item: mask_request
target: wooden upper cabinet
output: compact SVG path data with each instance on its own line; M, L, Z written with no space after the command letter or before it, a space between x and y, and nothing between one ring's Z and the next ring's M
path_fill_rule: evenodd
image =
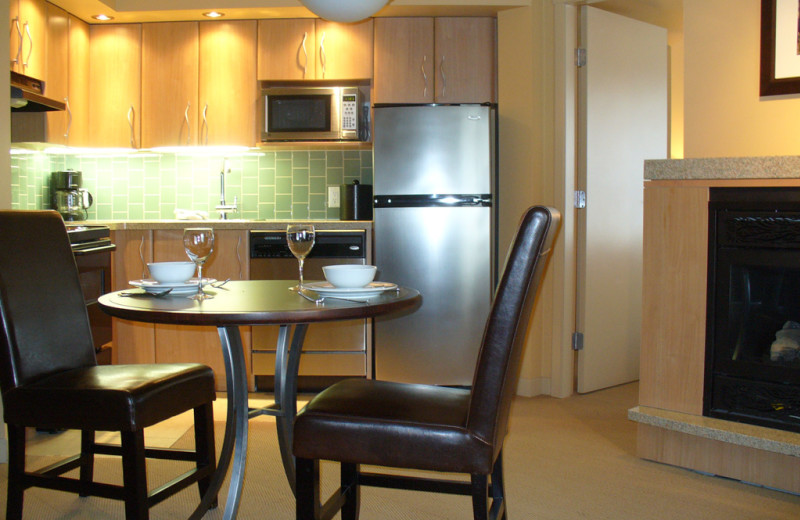
M496 102L495 72L496 68L496 23L494 18L482 17L438 17L434 19L435 31L436 79L435 101L440 103L451 102Z
M9 4L10 10L10 48L11 70L39 79L44 79L46 72L47 9L45 0L11 0Z
M224 21L200 22L199 31L200 40L199 57L199 145L239 145L252 146L256 141L256 120L258 89L256 76L257 32L257 21L246 20L242 21Z
M379 103L432 103L434 99L434 28L433 18L419 17L403 17L399 18L375 18L374 59L374 87L375 101Z
M370 79L372 74L373 24L372 19L354 24L340 24L317 19L276 19L272 20L260 20L258 27L258 80L351 79Z
M47 123L47 142L80 146L88 144L88 105L89 29L88 25L55 5L47 3L47 65L46 88L48 97L65 102L66 111L50 111L46 113Z
M341 24L318 19L316 25L317 54L316 59L316 78L325 80L348 79L367 79L372 78L373 68L373 19L353 24Z
M198 72L199 38L198 22L143 23L142 34L142 148L161 146L198 145Z
M258 68L257 72L259 80L297 80L312 79L316 78L315 59L316 52L315 25L315 19L268 19L258 21Z
M136 24L90 25L89 97L92 101L89 105L89 126L91 145L96 146L127 147L138 148L140 141L141 87L141 24Z

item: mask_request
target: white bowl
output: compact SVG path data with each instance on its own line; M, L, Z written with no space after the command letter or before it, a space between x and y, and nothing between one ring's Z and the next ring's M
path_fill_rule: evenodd
M196 268L195 262L183 261L177 261L175 262L156 262L147 264L151 277L160 283L183 283L188 281L194 275Z
M364 287L373 281L376 274L376 266L368 265L346 264L334 265L324 266L323 270L326 280L331 283L334 287L341 288L357 288Z

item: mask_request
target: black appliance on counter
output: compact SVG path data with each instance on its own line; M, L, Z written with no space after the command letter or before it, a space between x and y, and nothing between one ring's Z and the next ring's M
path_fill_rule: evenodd
M340 216L340 220L373 220L373 194L372 185L360 184L358 180L354 180L352 184L345 184L341 186Z
M110 240L110 229L106 226L97 226L73 225L67 224L66 228L79 273L80 281L89 317L98 364L111 364L112 342L112 324L111 317L99 309L97 300L101 295L111 291L111 252L117 248Z
M93 203L93 197L87 190L82 188L82 172L71 170L52 172L50 178L50 189L51 207L60 213L62 217L65 221L81 221L88 219L88 210Z

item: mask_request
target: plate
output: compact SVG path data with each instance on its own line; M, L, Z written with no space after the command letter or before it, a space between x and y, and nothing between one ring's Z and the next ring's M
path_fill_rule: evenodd
M364 287L354 288L338 288L334 286L329 282L312 282L303 284L305 288L316 292L321 296L326 296L359 299L365 299L373 297L387 291L397 289L397 284L384 282L373 282Z
M190 279L186 282L182 283L160 283L153 279L149 279L133 280L129 281L130 285L144 289L147 292L156 293L161 292L167 289L172 289L171 294L187 294L197 291L198 280L196 277ZM207 284L215 282L216 279L203 277L203 281Z

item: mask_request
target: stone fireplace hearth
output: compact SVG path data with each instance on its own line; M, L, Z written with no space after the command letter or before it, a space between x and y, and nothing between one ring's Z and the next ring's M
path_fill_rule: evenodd
M789 321L800 321L800 273L800 255L792 259L772 247L760 248L758 256L746 251L744 261L733 259L726 247L709 248L709 202L725 191L742 202L751 201L745 190L762 189L784 196L791 192L800 193L800 157L767 157L759 158L701 159L645 161L644 205L643 308L639 406L629 411L629 417L638 423L637 453L640 457L800 494L800 429L793 423L778 425L771 410L796 406L789 402L797 390L775 397L750 387L751 378L730 368L738 362L749 368L777 369L780 378L796 366L768 358L776 334ZM706 395L706 376L716 369L718 377L711 387L721 391L726 378L748 383L736 391L750 403L733 413L730 398L720 399ZM708 330L726 345L714 356L723 362L716 368L705 352ZM708 311L709 280L715 297L725 302L721 309ZM766 382L785 390L786 381L799 383L796 375ZM709 258L724 262L709 279ZM766 401L765 414L752 413L759 401ZM764 259L779 258L778 265L768 266ZM729 288L720 291L718 282L724 278ZM787 283L785 290L775 290L778 283ZM731 225L714 228L724 232ZM797 211L800 222L800 196ZM707 331L707 317L712 325ZM745 415L749 423L740 422ZM766 311L763 317L757 307Z

